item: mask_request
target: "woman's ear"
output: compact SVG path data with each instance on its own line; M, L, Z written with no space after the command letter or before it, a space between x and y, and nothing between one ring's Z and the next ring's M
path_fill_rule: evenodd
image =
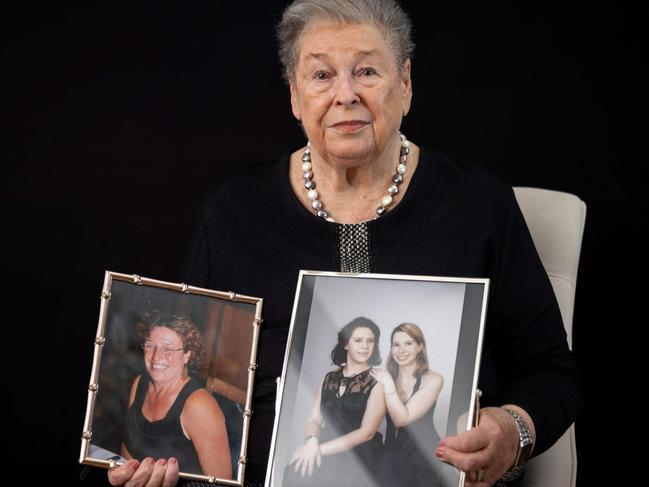
M410 59L406 59L403 66L400 71L402 100L403 110L403 116L405 117L408 113L410 109L413 94L412 91L411 68L411 63Z
M299 100L297 88L295 80L291 80L289 83L290 89L290 96L292 112L295 118L299 121L301 120L301 112L299 104Z

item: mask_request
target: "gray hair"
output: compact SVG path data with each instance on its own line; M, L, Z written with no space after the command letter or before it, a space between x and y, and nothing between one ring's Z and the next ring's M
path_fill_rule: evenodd
M412 24L408 16L399 4L394 0L294 0L285 10L277 27L277 35L279 43L279 55L283 68L284 77L288 81L293 79L298 60L298 42L301 35L309 23L317 20L328 19L342 23L350 23L371 24L376 26L384 32L386 39L394 54L398 67L402 69L406 60L412 57L415 46L411 38Z

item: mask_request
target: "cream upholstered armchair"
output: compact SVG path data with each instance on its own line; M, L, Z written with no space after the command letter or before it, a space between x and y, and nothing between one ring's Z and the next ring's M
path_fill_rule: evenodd
M586 214L586 204L573 194L529 187L514 187L515 195L531 234L539 255L551 282L560 308L570 347L572 347L572 326L576 281ZM577 466L574 424L551 448L528 463L523 483L523 487L575 487Z

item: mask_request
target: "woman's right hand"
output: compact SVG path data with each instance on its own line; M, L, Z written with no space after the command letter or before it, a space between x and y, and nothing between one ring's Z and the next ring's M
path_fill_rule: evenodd
M394 381L391 375L387 369L382 369L377 367L373 367L370 371L370 373L375 380L384 387L385 394L391 394L395 392L395 386Z
M162 459L156 461L152 458L145 458L141 463L136 460L130 460L124 464L113 467L108 470L108 478L110 485L114 486L137 487L145 486L150 487L158 486L165 487L171 487L177 485L179 474L179 468L177 460L173 457L168 460Z
M305 444L298 448L291 459L290 464L293 465L294 472L299 472L302 477L306 475L311 476L313 473L314 466L320 467L321 463L321 456L318 439L315 437L310 437L305 443Z

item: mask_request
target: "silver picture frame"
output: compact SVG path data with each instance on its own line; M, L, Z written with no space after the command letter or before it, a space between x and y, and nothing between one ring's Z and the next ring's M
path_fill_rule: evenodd
M213 395L223 414L227 431L232 469L231 478L223 478L195 471L185 471L180 463L180 477L228 485L244 486L255 371L257 367L257 349L262 319L263 299L230 292L224 292L115 272L106 271L101 294L100 306L81 442L80 463L105 468L110 468L127 460L121 454L129 402L130 389L135 377L143 377L146 371L143 365L143 350L136 337L136 323L153 310L162 310L173 316L188 316L199 331L204 348L204 359L200 368L194 375L199 384Z
M282 375L278 380L276 414L264 487L278 487L298 485L287 472L293 455L309 435L304 426L317 394L324 395L322 377L338 368L331 362L339 329L359 317L369 318L380 330L379 349L384 365L390 352L392 330L400 323L416 323L423 332L427 346L430 369L440 374L445 380L434 409L434 425L441 438L470 429L476 424L480 393L477 387L490 279L384 274L357 274L301 270L299 275ZM441 464L437 486L455 487L464 485L464 474L448 464ZM381 486L379 479L361 479L362 472L354 470L344 474L355 479L358 485ZM383 419L378 431L385 433L387 419ZM319 485L316 480L304 485ZM408 487L421 487L415 484Z

